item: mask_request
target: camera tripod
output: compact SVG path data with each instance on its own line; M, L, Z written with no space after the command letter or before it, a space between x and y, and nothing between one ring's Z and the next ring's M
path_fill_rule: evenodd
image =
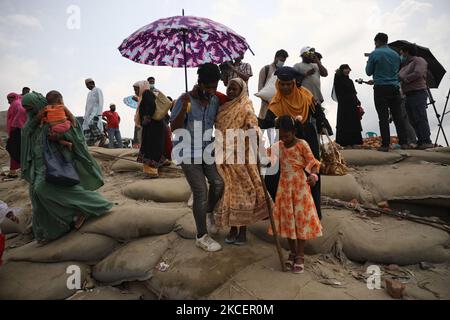
M441 131L445 141L445 142L448 148L449 146L449 142L448 142L446 134L444 130L443 123L444 118L446 114L450 113L450 111L446 112L449 100L450 94L450 88L446 98L446 102L443 110L442 115L438 113L435 103L436 102L433 97L431 91L429 87L427 87L427 91L429 99L429 101L426 106L432 105L434 109L435 114L438 121L438 127L439 127L435 142L435 146L436 145L439 138Z

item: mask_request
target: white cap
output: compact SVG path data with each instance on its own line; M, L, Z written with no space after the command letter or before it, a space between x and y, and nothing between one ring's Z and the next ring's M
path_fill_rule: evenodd
M305 53L310 51L312 48L308 46L304 47L303 47L300 52L300 56L301 56Z

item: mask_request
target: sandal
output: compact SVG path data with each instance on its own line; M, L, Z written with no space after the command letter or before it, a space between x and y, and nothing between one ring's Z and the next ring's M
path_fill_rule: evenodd
M2 181L12 181L19 178L19 175L15 174L16 175L7 174L3 179L2 177Z
M295 254L289 254L289 256L287 260L286 262L285 260L285 266L287 271L291 271L293 268L296 256Z
M75 222L74 228L77 230L79 230L82 226L84 223L86 219L87 218L83 215L80 215Z
M247 242L246 236L244 234L244 238L243 236L242 238L239 232L234 243L236 245L241 246L246 244Z
M296 256L295 258L295 262L296 261L301 259L302 263L294 263L293 267L292 268L292 272L295 274L300 274L304 273L304 257L300 256Z

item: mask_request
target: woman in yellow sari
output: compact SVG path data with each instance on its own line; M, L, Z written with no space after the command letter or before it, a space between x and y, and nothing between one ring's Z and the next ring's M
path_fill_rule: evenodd
M227 92L228 101L220 107L216 118L215 127L221 134L216 133L216 160L218 171L225 183L224 193L216 208L214 217L217 227L232 227L225 241L226 243L239 245L246 244L246 227L268 217L268 210L264 191L255 157L250 157L250 144L247 139L242 139L227 145L227 136L240 129L242 133L253 128L255 133L259 131L257 119L251 101L247 95L247 85L242 79L238 78L229 81ZM240 158L245 161L238 162ZM244 148L239 148L242 143ZM245 154L241 153L245 148Z

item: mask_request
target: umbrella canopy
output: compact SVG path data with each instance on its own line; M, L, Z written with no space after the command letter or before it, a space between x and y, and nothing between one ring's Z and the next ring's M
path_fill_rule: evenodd
M136 109L137 109L138 103L134 100L133 99L134 96L128 96L123 99L124 104L131 108Z
M440 83L446 72L444 68L437 59L433 55L429 48L424 47L414 44L417 49L417 56L424 58L428 64L428 70L427 83L430 88L438 88ZM398 52L406 45L410 45L413 44L405 40L399 40L389 44L390 47Z
M210 19L191 16L176 16L158 20L140 29L123 41L119 48L120 53L125 57L135 62L143 64L158 66L185 67L197 67L202 64L207 63L212 63L219 64L236 58L244 54L249 47L245 39L229 28Z

